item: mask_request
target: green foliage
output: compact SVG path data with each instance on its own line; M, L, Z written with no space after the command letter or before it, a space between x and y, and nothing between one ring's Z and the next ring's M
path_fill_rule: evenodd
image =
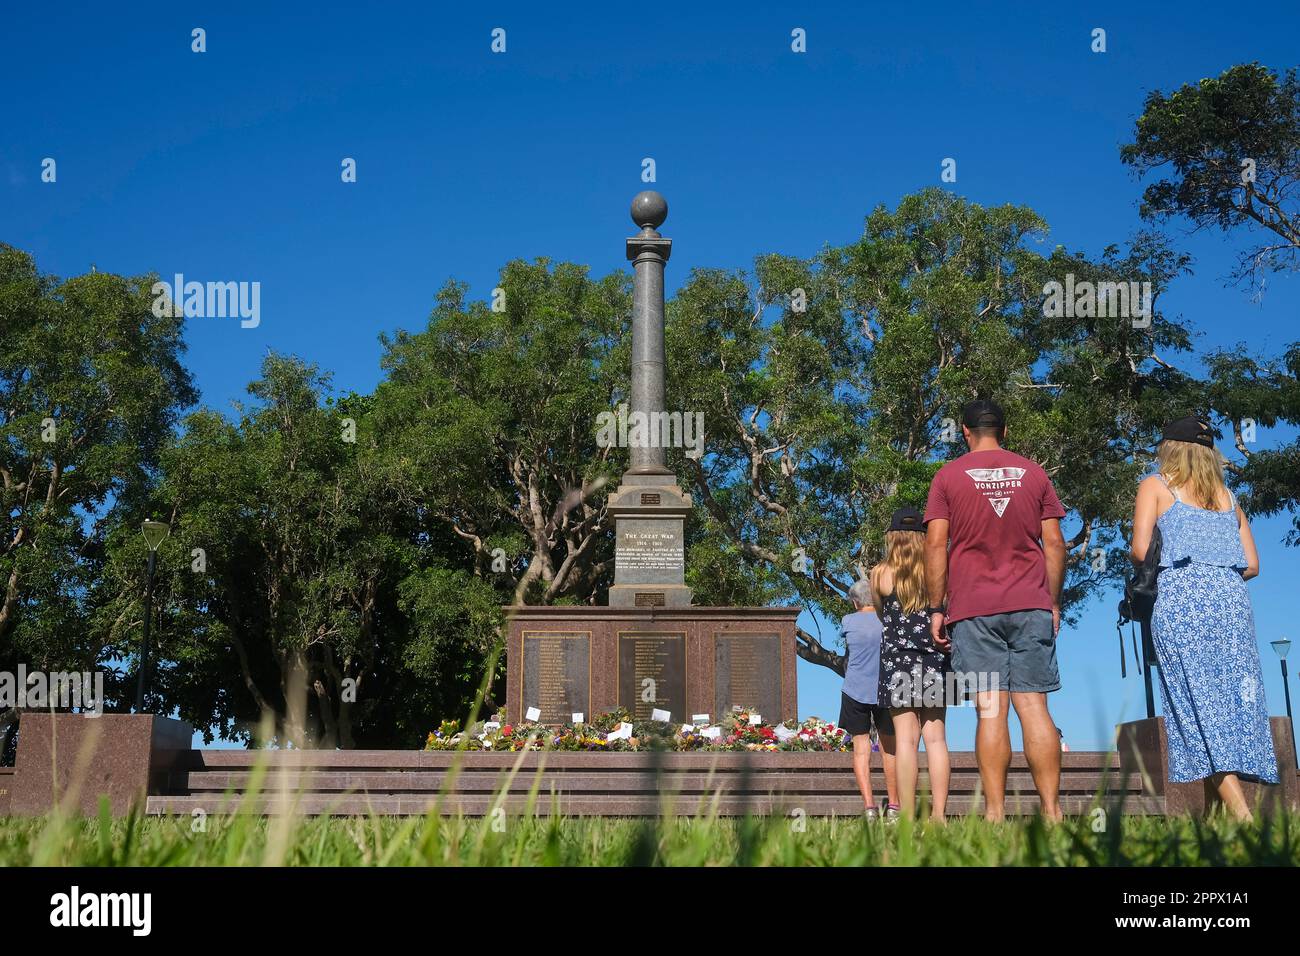
M593 279L586 267L541 259L506 263L490 303L469 300L464 283L446 283L423 330L384 335L383 380L371 395L335 394L325 373L294 357L271 355L232 418L206 408L178 420L196 397L181 362L181 319L152 316L149 278L129 279L95 273L65 281L39 274L27 255L0 245L0 476L0 666L95 668L139 653L146 559L140 520L162 516L172 530L159 552L153 626L157 664L150 703L222 736L314 746L405 746L422 739L432 713L466 713L487 674L489 710L500 693L502 605L604 603L613 573L613 527L604 502L628 463L625 449L596 447L596 417L627 399L631 281L624 271ZM1191 374L1193 330L1160 304L1189 261L1146 231L1096 254L1042 247L1048 224L1025 206L984 207L938 188L871 210L859 239L806 258L766 253L747 271L694 270L667 308L667 409L705 413L705 455L697 459L671 449L667 460L696 503L686 529L687 581L700 605L801 604L830 619L847 610L844 592L880 556L888 514L901 504L921 506L939 463L964 451L956 421L966 400L991 396L1009 411L1009 447L1044 464L1068 510L1067 616L1119 578L1133 492L1165 420L1209 407L1239 430L1300 421L1297 347L1278 359L1212 352L1207 379ZM1275 236L1249 262L1278 269L1299 246L1293 202L1300 128L1297 79L1248 64L1170 95L1152 93L1123 159L1143 174L1168 166L1173 173L1147 188L1143 214L1231 228L1246 222ZM1255 452L1240 440L1232 478L1251 512L1298 512L1298 446ZM1045 285L1065 281L1150 283L1151 320L1044 315ZM799 632L801 656L840 671L844 658L816 634ZM1241 181L1240 158L1255 160L1256 180Z
M1226 231L1245 225L1260 238L1241 255L1234 277L1240 280L1261 278L1269 272L1296 267L1300 253L1300 215L1296 189L1300 175L1300 82L1293 68L1281 76L1258 63L1233 66L1219 76L1184 85L1169 95L1157 90L1147 95L1142 115L1137 120L1133 142L1122 147L1121 158L1142 176L1160 169L1164 177L1145 186L1141 215L1158 220L1176 216L1188 217L1196 226L1213 226Z
M1156 90L1148 95L1132 141L1121 149L1121 158L1142 176L1161 175L1145 187L1141 214L1155 221L1184 216L1195 225L1247 236L1250 244L1241 252L1232 279L1252 282L1261 296L1268 273L1300 267L1300 81L1294 68L1280 74L1256 63L1233 66L1220 75L1184 85L1168 95ZM1277 358L1249 356L1245 346L1212 352L1207 358L1209 377L1207 400L1198 410L1213 410L1228 423L1236 452L1227 465L1247 511L1262 514L1289 513L1294 517L1289 543L1300 544L1300 442L1273 449L1252 449L1243 434L1247 428L1300 423L1300 346L1294 343Z
M1274 448L1252 448L1245 429L1300 424L1300 343L1293 343L1279 359L1252 358L1243 344L1234 349L1214 351L1207 359L1210 376L1210 406L1228 422L1239 458L1229 463L1229 470L1243 506L1249 513L1270 515L1285 512L1292 516L1292 526L1287 539L1290 545L1300 544L1300 440Z
M12 671L19 660L34 670L92 670L106 665L112 649L87 626L92 613L90 594L102 571L113 515L143 500L179 413L196 399L189 374L182 366L181 320L152 314L151 277L128 278L97 272L66 280L39 273L30 255L0 243L0 509L0 668ZM123 635L139 633L140 618L127 616L118 625ZM108 682L109 693L117 697L120 686L116 673ZM0 712L0 732L10 724L14 715Z
M590 602L612 581L612 539L604 505L606 489L627 465L620 449L597 449L595 417L626 393L628 361L627 326L630 305L627 275L618 273L594 282L581 265L511 262L500 272L501 310L465 298L464 284L447 283L424 332L384 336L386 377L374 395L376 426L385 437L384 464L424 533L457 537L476 571L521 603Z
M207 409L187 418L183 433L163 452L154 508L171 517L172 535L161 549L155 595L162 666L154 682L157 704L178 709L182 717L227 738L252 740L262 737L303 746L401 745L416 740L426 707L468 708L500 618L494 591L447 553L452 542L422 539L398 500L371 414L373 398L330 395L328 378L299 360L270 355L235 423ZM113 535L97 621L110 641L124 637L117 623L132 616L142 594L143 544L126 523Z
M985 208L938 189L927 189L868 215L861 240L802 261L775 254L758 258L753 275L696 269L669 306L668 354L693 356L693 361L669 363L670 406L705 410L707 453L701 461L676 460L699 505L688 552L690 581L702 594L800 602L833 617L848 610L843 593L880 556L889 514L902 504L923 507L931 478L943 460L964 452L957 423L963 403L977 397L995 397L1008 410L1010 448L1044 463L1071 515L1066 528L1071 554L1066 603L1074 605L1113 583L1128 563L1117 551L1138 477L1148 464L1160 424L1201 401L1200 385L1169 360L1190 347L1189 330L1160 310L1160 296L1187 264L1158 237L1139 233L1125 249L1110 247L1097 259L1059 247L1047 258L1034 249L1047 227L1030 209L1010 206ZM1151 282L1153 311L1149 326L1128 318L1044 317L1044 285L1073 273L1078 281ZM800 655L838 670L842 658L812 634L800 633Z

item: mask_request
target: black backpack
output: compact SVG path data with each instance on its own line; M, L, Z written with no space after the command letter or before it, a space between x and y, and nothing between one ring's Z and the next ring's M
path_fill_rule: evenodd
M1136 566L1134 573L1126 580L1124 598L1120 601L1119 614L1126 620L1140 622L1149 622L1153 612L1158 590L1158 576L1161 570L1160 563L1162 544L1162 537L1159 527L1153 527L1151 541L1141 564Z
M1122 627L1124 623L1139 623L1149 625L1157 594L1157 579L1161 568L1159 563L1162 544L1161 533L1157 525L1153 530L1151 542L1143 561L1125 583L1124 596L1119 603L1117 629L1119 636L1121 663L1121 676L1126 678L1127 672ZM1134 658L1140 674L1142 672L1144 656L1139 650L1135 629L1131 628ZM1155 661L1155 651L1149 640L1144 639L1145 660ZM1149 634L1149 627L1144 629L1144 637Z

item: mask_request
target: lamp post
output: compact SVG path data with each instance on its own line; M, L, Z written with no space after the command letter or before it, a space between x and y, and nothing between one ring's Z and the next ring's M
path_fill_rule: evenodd
M146 587L144 620L138 677L134 709L137 714L143 712L144 697L147 680L147 672L149 659L150 633L153 585L156 563L156 553L158 548L169 533L169 524L154 520L145 520L142 526L142 532L149 549Z
M1291 644L1290 640L1284 637L1270 643L1280 660L1287 715L1291 728L1293 745L1296 749L1296 755L1297 763L1300 763L1300 748L1295 739L1295 728L1289 691L1288 674L1286 660Z

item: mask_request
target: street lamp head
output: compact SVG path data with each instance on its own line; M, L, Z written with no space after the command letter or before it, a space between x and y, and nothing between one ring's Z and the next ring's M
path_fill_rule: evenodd
M156 551L164 539L168 536L170 528L168 524L160 521L152 520L145 520L142 526L142 532L151 553Z
M650 190L638 193L633 199L630 212L633 222L638 226L651 229L657 229L666 219L668 212L668 207L665 199L659 192Z
M1291 645L1291 641L1285 637L1271 642L1271 646L1280 658L1285 660L1289 651Z

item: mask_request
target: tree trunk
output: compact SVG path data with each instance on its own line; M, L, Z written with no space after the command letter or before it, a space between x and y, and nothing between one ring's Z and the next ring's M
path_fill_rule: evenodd
M285 702L285 708L282 737L296 748L305 749L308 741L307 714L307 668L303 652L299 648L283 652L281 659L281 684Z

